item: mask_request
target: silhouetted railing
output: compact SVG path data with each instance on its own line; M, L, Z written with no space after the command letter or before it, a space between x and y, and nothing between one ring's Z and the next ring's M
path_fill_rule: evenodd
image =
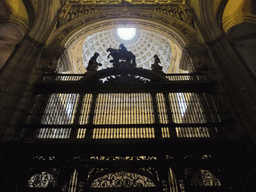
M219 132L223 132L224 125L221 119L223 115L219 112L213 89L215 82L208 82L204 75L200 74L167 74L163 77L153 76L146 74L146 79L142 76L145 72L130 75L131 69L128 74L113 71L118 75L110 75L114 72L106 69L107 75L105 78L100 71L96 79L92 76L88 77L81 74L49 74L44 76L42 82L36 85L37 95L33 106L23 127L23 131L21 137L36 140L51 140L55 139L70 140L100 140L141 139L173 139L196 138L217 138ZM119 88L125 86L130 89L129 84L127 85L130 81L137 83L141 86L131 88L132 92ZM90 77L92 80L85 80Z

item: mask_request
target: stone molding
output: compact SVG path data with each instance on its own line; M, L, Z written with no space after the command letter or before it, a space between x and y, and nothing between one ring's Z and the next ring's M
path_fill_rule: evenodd
M232 15L226 18L222 21L223 26L223 30L226 32L228 32L228 30L237 25L243 23L248 23L255 24L256 26L256 15L254 14L248 13L244 13L240 12L242 13L238 13L234 15Z

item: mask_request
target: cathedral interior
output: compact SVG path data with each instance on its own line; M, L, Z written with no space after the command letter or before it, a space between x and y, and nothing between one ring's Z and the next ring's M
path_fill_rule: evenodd
M256 163L255 159L256 125L256 1L252 0L14 0L1 0L0 5L0 165L0 191L51 191L72 192L145 191L180 192L203 191L238 191L246 192L256 190Z

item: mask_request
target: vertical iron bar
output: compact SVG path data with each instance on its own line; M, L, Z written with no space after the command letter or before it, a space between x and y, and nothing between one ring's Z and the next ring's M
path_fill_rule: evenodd
M82 106L84 103L84 105L86 104L85 99L85 94L83 93L81 93L77 96L79 96L79 100L77 105L77 109L73 109L76 110L74 119L73 124L74 125L72 130L70 139L75 139L77 138L78 130L79 119L83 118L82 117L81 115L83 114L81 110L82 110ZM74 106L75 108L75 105Z
M89 114L89 118L88 125L86 133L86 138L90 140L91 138L92 140L92 131L94 127L93 126L94 113L96 104L97 94L94 93L92 96L93 97L91 107Z
M173 124L172 109L170 101L168 95L170 94L167 92L162 93L164 94L165 102L164 104L166 109L168 118L168 122L169 124ZM171 126L169 125L168 127L170 135L170 138L174 137L175 138L177 137L176 130L175 131L175 126Z
M151 93L152 101L153 101L154 117L155 123L156 125L154 126L155 130L156 139L160 139L162 137L161 132L161 126L159 126L159 122L160 124L159 119L157 107L156 94L157 93Z

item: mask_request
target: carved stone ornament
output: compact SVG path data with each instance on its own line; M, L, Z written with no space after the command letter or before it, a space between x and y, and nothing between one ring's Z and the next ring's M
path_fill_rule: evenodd
M81 26L82 25L96 21L111 19L115 18L132 18L145 19L163 23L169 25L171 25L181 31L189 40L193 40L194 36L190 34L189 30L184 27L176 22L172 22L173 18L175 18L190 25L190 26L194 27L192 16L189 6L177 6L170 5L164 8L166 6L158 7L153 6L137 7L123 7L123 9L118 8L114 7L111 10L109 6L107 7L102 6L100 7L95 7L87 5L85 7L75 8L69 7L71 9L65 10L61 13L59 18L58 27L66 25L68 26L64 29L62 31L54 40L53 44L60 44L65 37L73 30ZM165 16L168 14L169 18ZM82 10L88 10L83 12ZM91 27L90 30L94 30ZM101 28L104 26L100 26Z
M194 23L191 11L191 8L187 5L183 4L185 5L175 6L170 6L172 5L166 6L157 6L155 10L156 12L170 16L175 18L186 23L192 27L194 28Z

